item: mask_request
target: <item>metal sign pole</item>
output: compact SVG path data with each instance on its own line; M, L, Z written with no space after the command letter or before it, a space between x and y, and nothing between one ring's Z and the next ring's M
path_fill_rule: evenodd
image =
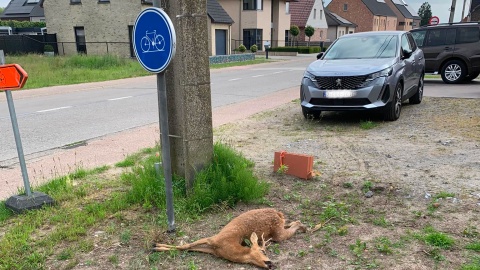
M31 192L25 160L24 155L21 139L18 127L17 119L15 110L12 96L10 90L5 90L11 121L15 139L17 151L21 168L22 174L25 190L27 196L31 196ZM3 50L0 50L0 65L5 65L5 59L4 55Z
M157 91L158 95L159 117L161 136L161 141L162 163L164 171L165 184L166 198L167 209L168 227L168 232L174 232L175 230L174 210L173 205L173 196L172 177L171 164L170 145L169 136L168 117L167 100L166 87L165 72L157 73Z
M157 73L157 86L160 130L162 159L162 163L164 171L167 210L168 226L168 232L175 232L175 227L173 201L173 191L170 149L168 119L167 96L166 89L165 70L175 54L176 48L176 36L173 24L168 16L160 7L159 0L153 0L153 7L142 10L136 20L133 33L133 46L135 54L140 64L148 71L153 73Z
M31 196L31 192L30 185L28 177L28 174L25 161L23 149L17 121L16 114L12 97L10 89L5 91L9 110L10 116L16 144L17 151L21 168L22 175L26 194L27 196Z
M170 143L169 138L168 115L167 100L166 87L165 72L163 71L157 74L157 91L158 97L159 117L161 141L162 163L164 171L165 186L166 196L167 214L168 224L168 232L174 232L175 230L174 210L173 201L173 194L172 175L171 166ZM153 7L160 7L160 0L153 0Z

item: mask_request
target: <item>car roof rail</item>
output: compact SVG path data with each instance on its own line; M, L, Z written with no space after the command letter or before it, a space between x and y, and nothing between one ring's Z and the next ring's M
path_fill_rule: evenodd
M427 27L445 26L458 25L479 25L480 23L479 21L476 21L472 22L460 22L444 23L440 23L436 25L425 25L421 26L422 28Z

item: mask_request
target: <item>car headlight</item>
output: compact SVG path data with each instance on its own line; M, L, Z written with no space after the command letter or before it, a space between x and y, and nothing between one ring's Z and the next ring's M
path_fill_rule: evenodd
M313 82L315 83L317 82L315 78L315 77L316 76L311 73L307 71L306 70L303 76L305 78L309 79Z
M392 67L388 67L390 68L387 68L378 72L373 73L367 76L366 81L372 81L378 78L382 77L386 77L391 76L393 72L393 68Z

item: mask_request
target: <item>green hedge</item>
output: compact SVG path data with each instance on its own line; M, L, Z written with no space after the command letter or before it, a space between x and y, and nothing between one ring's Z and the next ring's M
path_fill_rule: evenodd
M320 51L320 47L318 46L310 46L312 47L304 46L289 46L285 47L277 47L269 49L269 51L280 52L297 52L301 54L319 53Z
M6 21L0 21L0 26L8 26L14 28L21 28L40 27L46 27L46 23L44 22L39 22L21 21L12 20L8 20Z

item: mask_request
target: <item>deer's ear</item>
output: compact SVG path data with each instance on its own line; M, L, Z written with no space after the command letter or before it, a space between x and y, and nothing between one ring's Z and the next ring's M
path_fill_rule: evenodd
M258 245L258 237L256 233L254 231L251 235L250 240L253 246L254 245Z

